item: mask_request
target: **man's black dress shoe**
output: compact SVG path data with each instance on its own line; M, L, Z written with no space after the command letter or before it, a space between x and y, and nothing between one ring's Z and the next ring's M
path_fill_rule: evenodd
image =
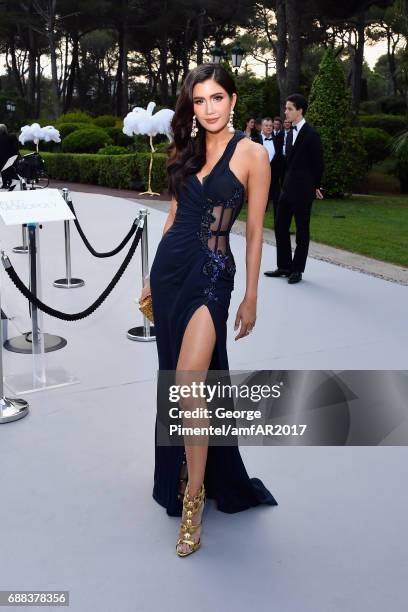
M302 279L302 273L298 272L292 272L289 277L288 279L288 283L290 284L294 284L300 282Z
M264 275L270 277L289 277L291 273L290 270L283 269L277 268L276 270L272 271L268 271L264 272Z

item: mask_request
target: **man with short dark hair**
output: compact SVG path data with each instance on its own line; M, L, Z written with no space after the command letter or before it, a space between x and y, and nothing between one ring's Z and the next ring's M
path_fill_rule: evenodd
M279 134L282 130L282 121L280 117L279 116L275 116L273 120L273 132L274 136L278 136Z
M292 139L291 128L291 123L289 120L285 119L283 123L283 155L285 158L286 154L286 146L288 137Z
M274 137L273 128L274 123L271 117L264 117L262 121L262 132L261 134L264 145L268 152L271 169L271 180L268 200L272 200L273 206L274 216L276 219L276 214L280 191L280 180L282 169L282 149L283 139Z
M292 123L292 138L287 140L285 149L285 173L280 197L277 209L275 229L277 252L277 269L273 271L268 271L263 274L270 277L287 277L290 284L298 283L301 279L305 268L309 245L310 235L310 218L313 200L323 198L320 186L323 170L323 150L319 134L307 123L304 117L307 110L307 101L302 94L294 94L287 97L285 109L285 118ZM293 259L289 231L293 215L296 223L296 247Z

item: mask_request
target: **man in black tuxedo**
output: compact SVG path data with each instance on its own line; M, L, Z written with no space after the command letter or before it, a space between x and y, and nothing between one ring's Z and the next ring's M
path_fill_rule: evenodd
M262 131L261 135L263 144L268 152L271 169L271 180L269 192L269 200L272 200L275 219L281 188L280 179L282 171L282 157L283 137L279 136L274 136L274 123L271 117L265 117L262 122Z
M322 199L323 197L320 186L323 170L323 150L319 134L305 121L304 116L307 110L307 100L300 94L293 94L287 98L285 110L286 119L292 123L292 138L287 138L285 149L285 172L277 212L275 228L277 251L277 269L273 271L268 271L263 274L272 277L287 277L290 284L298 283L301 279L305 268L309 245L310 235L309 228L312 205L315 198ZM294 215L296 226L296 247L293 260L289 230Z
M274 161L274 169L276 181L275 193L274 194L275 198L274 211L274 219L276 222L276 212L281 190L284 171L284 157L283 153L284 137L284 132L282 128L282 119L277 115L273 120L273 130L272 135L275 148L277 155Z
M19 153L19 146L17 138L15 134L9 134L7 128L4 124L0 124L0 172L9 158ZM3 188L9 187L15 174L14 169L10 168L1 173L1 176L3 184Z
M292 135L293 135L291 123L286 117L283 123L283 131L282 129L283 137L283 145L282 149L283 157L283 168L281 180L283 185L284 176L285 172L286 156L286 146L288 143L288 152L292 143Z

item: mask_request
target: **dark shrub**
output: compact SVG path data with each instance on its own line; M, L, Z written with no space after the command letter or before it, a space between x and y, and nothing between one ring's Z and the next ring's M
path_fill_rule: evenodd
M367 171L367 162L365 150L362 144L362 137L358 130L352 129L352 117L350 91L346 88L343 67L335 57L332 49L328 49L322 59L318 73L313 82L309 100L310 105L307 114L307 118L319 132L322 140L325 166L322 184L327 196L340 196L350 192L364 177Z
M358 118L358 122L361 127L372 127L382 129L391 135L395 135L408 128L408 123L407 116L397 115L375 114L377 115L360 115Z
M108 144L112 144L112 140L104 129L95 127L91 127L74 131L64 139L62 146L63 152L82 153L96 153L101 148Z
M96 117L93 121L94 125L104 128L115 127L117 119L115 116L111 115L102 115L98 117Z
M361 128L362 139L364 147L367 153L368 163L370 167L374 164L383 161L390 153L389 147L392 137L383 130L379 128Z

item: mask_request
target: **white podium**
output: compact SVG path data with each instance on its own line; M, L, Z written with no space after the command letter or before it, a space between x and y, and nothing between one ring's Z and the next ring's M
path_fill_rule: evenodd
M44 189L24 191L0 193L0 217L6 225L16 225L27 224L29 248L29 266L30 290L41 301L41 277L40 256L39 223L54 221L71 220L74 216L58 189ZM46 368L42 312L35 305L31 304L32 332L16 339L16 347L10 349L16 352L29 352L18 348L22 338L25 343L29 343L29 351L32 355L32 368L29 372L25 372L4 377L4 383L13 393L22 394L78 383L78 379L70 375L62 368L56 369ZM46 334L47 340L55 343L46 351L55 350L66 344L64 339ZM13 339L6 341L11 344ZM30 334L31 340L27 339Z

